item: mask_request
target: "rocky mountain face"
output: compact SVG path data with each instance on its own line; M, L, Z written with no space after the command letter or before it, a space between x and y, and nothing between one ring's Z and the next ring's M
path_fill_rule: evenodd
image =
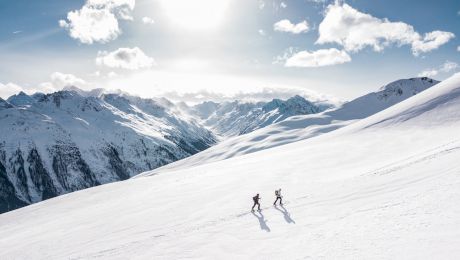
M316 114L332 107L333 105L315 104L299 96L295 96L287 100L274 99L269 102L250 103L237 101L220 103L206 102L196 105L189 110L203 120L203 124L207 126L217 134L224 136L235 136L245 134L278 122L280 122L291 116L298 115Z
M106 183L127 179L139 173L156 168L189 156L210 147L216 142L215 135L193 119L174 109L173 105L164 100L143 99L126 95L114 94L83 95L74 91L60 91L49 95L39 94L29 96L22 92L6 100L0 99L0 212L4 212L59 195Z

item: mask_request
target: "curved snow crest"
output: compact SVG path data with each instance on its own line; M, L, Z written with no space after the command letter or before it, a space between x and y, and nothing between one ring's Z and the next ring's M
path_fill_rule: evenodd
M443 125L456 123L460 118L460 111L458 108L460 101L460 73L457 73L442 82L435 87L425 91L417 96L402 102L357 124L354 128L371 128L389 126L393 126L403 124L407 126L413 126L422 125L434 127L439 124Z
M330 132L348 125L372 115L418 94L439 83L439 81L424 77L418 78L403 79L392 82L380 88L379 91L368 94L346 103L339 107L334 109L330 109L316 114L292 116L280 122L255 131L241 136L233 137L195 155L162 167L150 172L143 173L135 177L149 176L164 171L175 170L231 158L248 154L283 145L307 139Z

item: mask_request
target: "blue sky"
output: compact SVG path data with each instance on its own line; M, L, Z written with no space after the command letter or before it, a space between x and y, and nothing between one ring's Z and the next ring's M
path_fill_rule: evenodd
M339 2L315 0L90 0L43 0L37 1L17 0L0 2L0 58L0 96L5 97L19 90L28 92L57 90L69 84L88 89L99 87L118 89L144 96L166 95L173 98L196 99L219 95L230 97L247 94L259 97L285 96L298 93L320 97L319 92L342 99L349 99L376 89L384 84L397 79L425 75L442 80L457 72L460 54L460 2L444 0L439 1L353 0ZM96 18L84 16L89 13L96 14ZM83 26L93 21L91 28Z

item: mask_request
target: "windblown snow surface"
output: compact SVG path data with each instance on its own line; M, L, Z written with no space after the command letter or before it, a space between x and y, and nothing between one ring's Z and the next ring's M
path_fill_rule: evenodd
M419 94L377 114L330 133L302 141L234 158L176 171L160 171L130 180L96 187L55 198L0 215L0 259L284 259L458 259L460 255L460 133L460 73L451 78ZM274 189L282 187L285 203L284 207L273 207ZM252 196L261 193L263 212L251 213Z

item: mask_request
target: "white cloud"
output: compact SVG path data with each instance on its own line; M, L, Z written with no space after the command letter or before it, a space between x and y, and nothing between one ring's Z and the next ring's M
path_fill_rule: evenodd
M286 8L287 6L288 5L284 2L281 2L280 5L281 8Z
M458 52L460 52L460 46L458 46L457 49Z
M51 74L51 82L56 89L60 89L67 86L84 86L87 84L85 80L79 78L72 74L66 74L59 72L55 72Z
M447 61L440 67L440 71L447 73L455 70L460 66L457 63L449 61Z
M67 14L67 20L59 20L60 27L66 28L72 38L77 39L81 42L87 44L91 44L95 42L105 43L115 39L121 34L121 30L119 26L118 20L131 20L133 19L130 13L134 8L135 0L88 0L81 9L72 11Z
M146 24L154 24L155 22L152 18L148 17L143 17L142 20L143 23Z
M316 44L336 43L344 47L346 51L358 52L366 47L371 47L376 51L381 51L390 44L403 45L410 45L414 56L424 52L428 52L438 48L456 36L452 32L434 31L426 34L422 37L411 25L401 22L391 22L387 19L380 19L359 11L347 4L342 4L338 2L327 7L325 16L319 27L319 37Z
M106 66L110 68L120 68L124 69L133 70L145 69L150 68L155 65L154 59L147 56L138 46L133 48L120 48L117 50L109 53L104 51L105 52L99 52L96 61L97 64Z
M307 22L308 21L303 21L296 24L291 23L288 19L284 19L275 23L273 27L275 31L288 32L295 34L297 34L310 31L309 30L309 26Z
M285 65L287 67L319 67L328 66L346 63L351 61L351 57L349 55L346 51L340 50L333 48L329 49L323 49L312 52L306 51L301 51L296 53L292 56L286 60Z
M433 77L439 74L438 70L434 69L428 69L426 70L425 70L418 74L419 77Z
M457 63L449 61L447 61L437 68L435 68L427 69L418 74L418 76L423 77L432 77L436 76L440 73L448 73L456 70L460 67L459 66Z
M421 53L429 52L438 48L439 48L439 46L443 45L456 36L452 33L450 32L436 31L432 31L434 32L426 33L424 36L422 40L417 40L412 43L412 50L415 56Z
M259 35L264 36L266 36L266 32L264 30L260 29L258 31Z
M11 83L4 84L0 83L0 97L6 100L9 97L20 92L25 90L20 86L16 84L9 82Z
M88 83L84 80L75 76L75 75L71 74L67 74L59 72L55 72L50 75L50 81L48 82L44 82L39 85L39 91L42 92L48 93L57 91L62 89L66 87L74 86L75 87L84 88L88 86Z

